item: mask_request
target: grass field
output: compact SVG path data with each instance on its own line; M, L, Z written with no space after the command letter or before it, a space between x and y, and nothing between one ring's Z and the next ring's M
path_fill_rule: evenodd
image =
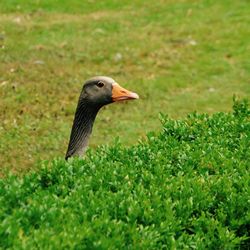
M0 132L0 159L1 171L10 170L21 174L40 165L34 163L40 160L52 159L65 154L71 126L78 96L84 80L95 75L107 75L112 77L125 87L139 93L141 99L136 102L118 105L110 105L100 113L96 122L90 146L94 147L107 143L112 144L115 137L119 137L124 146L132 144L144 137L147 132L160 129L159 112L166 113L175 118L182 117L190 111L206 112L227 111L231 107L233 94L242 97L250 97L249 81L250 77L249 51L250 37L249 29L250 21L248 1L148 1L121 1L108 0L104 1L69 1L40 1L15 0L0 2L0 117L1 121Z
M250 1L208 0L125 1L107 0L103 1L29 0L0 1L0 121L0 249L207 249L250 249L249 163L250 155L250 111L248 101L250 94L250 65L249 61L250 43ZM97 117L89 150L84 158L76 158L65 162L64 157L78 97L84 80L95 75L109 75L123 86L138 93L141 97L138 101L110 105L104 108Z

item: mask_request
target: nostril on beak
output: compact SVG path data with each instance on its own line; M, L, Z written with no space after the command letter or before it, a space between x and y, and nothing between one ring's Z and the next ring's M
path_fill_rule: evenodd
M124 94L127 92L123 90L120 92Z

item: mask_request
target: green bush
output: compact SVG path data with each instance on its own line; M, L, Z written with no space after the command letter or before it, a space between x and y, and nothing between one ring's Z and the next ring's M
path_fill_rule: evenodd
M0 247L10 249L231 249L235 248L248 249L250 244L249 238L250 226L249 172L250 146L250 111L246 101L235 101L233 113L218 113L211 115L194 113L182 120L173 120L161 114L163 129L159 134L149 133L147 141L126 149L117 142L111 147L100 147L95 151L89 150L85 159L71 159L68 163L59 158L42 167L40 171L20 177L10 175L0 181Z

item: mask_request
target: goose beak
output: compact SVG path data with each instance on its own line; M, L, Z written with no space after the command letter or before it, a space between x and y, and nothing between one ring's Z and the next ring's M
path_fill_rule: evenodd
M126 89L121 87L118 83L113 83L112 86L112 98L113 102L122 101L124 100L128 100L139 99L139 95Z

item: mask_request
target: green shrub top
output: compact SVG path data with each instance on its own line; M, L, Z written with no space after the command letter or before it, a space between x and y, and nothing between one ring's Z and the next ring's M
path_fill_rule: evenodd
M90 150L84 159L73 159L67 162L62 159L57 159L37 172L21 177L10 175L0 181L0 247L15 249L230 249L238 247L243 249L249 247L250 217L249 171L250 147L250 124L249 119L250 111L246 101L241 102L235 101L233 113L217 113L211 116L204 114L191 114L182 120L173 120L161 114L162 130L159 134L149 133L147 141L143 141L132 147L125 148L117 142L111 147L99 147L96 151Z

